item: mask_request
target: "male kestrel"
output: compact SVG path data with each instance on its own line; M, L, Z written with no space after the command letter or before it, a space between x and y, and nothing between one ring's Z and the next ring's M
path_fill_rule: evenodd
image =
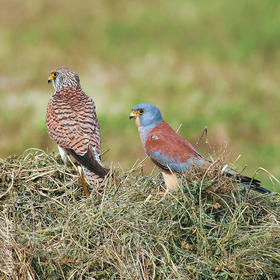
M67 154L71 154L82 167L82 171L90 185L100 185L103 181L108 171L103 166L100 157L100 136L99 125L95 109L95 105L92 99L84 93L81 87L79 77L74 71L67 67L59 67L51 72L47 83L52 82L55 91L50 99L48 103L46 120L49 136L57 143L60 154L65 164L67 163Z
M206 168L210 166L211 162L200 155L190 143L174 131L163 119L160 110L156 107L147 103L141 103L134 106L129 117L130 119L135 118L143 147L146 153L157 166L162 170L162 174L168 191L177 189L178 183L176 173L184 173L194 166L198 166L202 168ZM245 187L250 188L261 193L272 193L261 186L261 182L230 170L227 169L222 172L227 177L235 176L238 184Z

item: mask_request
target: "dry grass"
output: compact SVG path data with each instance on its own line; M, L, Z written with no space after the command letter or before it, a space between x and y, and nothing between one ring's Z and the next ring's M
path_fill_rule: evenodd
M171 194L163 201L155 195L155 191L161 190L163 182L160 176L146 177L141 175L141 163L128 171L113 169L115 179L107 179L105 190L101 196L92 190L90 198L85 199L74 165L65 169L57 154L47 154L40 150L28 150L22 156L0 159L0 197L1 201L0 224L0 279L276 279L280 274L280 231L279 196L261 195L236 188L232 182L218 176L221 163L206 172L196 170L181 178L181 187L177 194Z

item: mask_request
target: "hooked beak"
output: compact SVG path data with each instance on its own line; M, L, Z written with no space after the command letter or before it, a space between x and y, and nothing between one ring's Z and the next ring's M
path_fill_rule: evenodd
M132 110L131 114L129 116L129 120L132 119L136 119L138 116L138 112L134 110Z
M54 79L53 75L51 74L48 79L48 83L51 83Z

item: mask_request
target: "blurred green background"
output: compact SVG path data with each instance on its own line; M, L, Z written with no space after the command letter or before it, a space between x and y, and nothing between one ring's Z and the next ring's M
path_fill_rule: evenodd
M226 148L227 161L233 161L241 154L236 166L240 169L247 165L245 172L251 176L258 167L263 167L279 178L280 138L280 97L279 93L280 39L280 0L248 0L220 1L184 0L84 1L1 0L0 16L0 156L5 157L13 153L21 154L25 148L36 147L46 150L57 149L48 136L45 124L45 113L48 100L54 90L46 82L51 69L62 65L70 67L79 73L83 90L95 100L102 133L102 150L111 149L103 158L108 166L111 162L124 168L130 168L136 159L143 159L144 155L134 123L128 120L130 109L138 102L148 102L158 106L166 119L174 129L181 125L180 134L193 143L199 138L204 127L208 127L208 145L203 140L197 149L206 155L217 155ZM280 190L279 186L272 186L266 173L261 172L258 177L264 180L271 188ZM146 171L152 166L146 161Z

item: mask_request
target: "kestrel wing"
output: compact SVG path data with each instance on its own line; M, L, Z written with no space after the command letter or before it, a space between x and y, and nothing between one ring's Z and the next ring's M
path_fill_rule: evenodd
M67 93L60 92L53 95L48 104L47 115L47 126L50 137L60 146L71 153L75 157L77 161L86 166L91 170L101 170L102 165L99 158L100 150L100 138L99 125L95 110L95 105L91 98L86 95L81 91L74 91L77 89L67 89Z
M105 177L108 172L108 170L104 168L99 160L94 156L92 151L90 149L83 155L82 156L77 154L74 150L70 149L67 149L68 152L81 164L91 171L103 178Z
M185 172L192 165L197 165L201 166L207 164L207 160L202 157L193 147L190 143L175 132L167 123L163 122L149 133L146 140L145 144L145 148L146 152L150 157L154 163L158 165L161 169L169 170L180 173Z

